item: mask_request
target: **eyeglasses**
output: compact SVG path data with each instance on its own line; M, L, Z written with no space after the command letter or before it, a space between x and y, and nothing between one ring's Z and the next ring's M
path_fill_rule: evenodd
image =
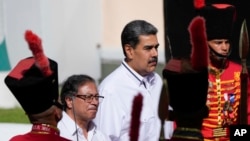
M99 102L100 104L104 98L104 96L94 95L83 95L78 94L74 95L74 96L83 100L89 103L91 103L95 97L95 100Z

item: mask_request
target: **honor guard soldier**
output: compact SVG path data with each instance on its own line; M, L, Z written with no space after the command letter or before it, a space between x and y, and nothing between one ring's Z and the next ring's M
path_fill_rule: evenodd
M170 141L203 141L203 136L201 132L201 128L203 119L208 116L208 108L206 105L208 86L208 47L206 42L205 23L205 19L197 15L191 22L188 29L190 36L192 48L190 57L183 56L185 57L174 58L170 60L166 65L163 71L163 76L167 83L168 90L169 96L169 103L172 108L171 117L175 124L173 135Z
M57 63L44 55L41 43L41 39L29 30L25 34L26 41L28 42L29 46L33 53L33 56L24 59L19 62L10 72L5 79L5 83L22 107L27 115L30 121L33 125L31 131L25 134L21 135L17 135L11 138L10 141L68 141L67 139L60 137L60 133L57 127L57 123L62 117L62 112L61 105L58 101L58 76Z

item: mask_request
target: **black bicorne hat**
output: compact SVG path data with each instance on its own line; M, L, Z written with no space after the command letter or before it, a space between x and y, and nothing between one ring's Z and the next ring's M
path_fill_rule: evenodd
M167 80L169 95L169 99L170 105L176 113L181 113L179 114L187 115L198 112L198 111L206 106L207 95L208 89L208 70L209 69L205 68L199 71L195 71L195 70L185 73L175 71L167 69L166 67L163 71L163 77ZM168 65L172 65L173 62L176 67L179 65L180 69L182 69L183 64L190 62L187 60L170 60L168 64Z
M20 61L5 79L5 82L7 86L18 101L27 114L37 114L42 112L46 110L56 103L57 103L58 99L58 82L57 63L54 61L49 59L50 67L53 72L50 76L45 77L42 73L40 69L35 65L35 61L33 57L29 57Z
M5 78L5 83L15 97L18 101L27 114L37 114L43 112L48 109L53 105L55 105L61 108L61 106L58 101L59 94L58 85L58 72L57 63L53 60L48 58L44 55L41 40L38 36L34 34L28 29L25 34L25 38L28 43L29 47L33 54L33 56L21 60Z

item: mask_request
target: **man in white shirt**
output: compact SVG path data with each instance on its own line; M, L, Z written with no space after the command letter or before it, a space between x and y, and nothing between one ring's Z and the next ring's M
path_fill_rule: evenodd
M100 95L105 97L105 101L101 103L96 117L94 120L100 130L109 136L112 141L129 141L130 139L129 135L131 120L132 102L134 97L139 93L141 93L143 97L143 105L140 118L139 141L155 141L159 139L161 125L160 124L160 120L158 116L158 105L162 84L162 79L155 71L158 60L158 47L159 45L157 37L157 28L146 21L142 20L135 20L128 23L123 30L121 35L122 47L125 58L120 66L105 78L101 83L99 89Z
M95 83L94 79L87 75L83 75L79 74L80 75L73 75L68 78L64 83L61 92L61 100L64 107L63 118L58 124L58 128L60 129L60 135L73 141L109 141L109 138L101 132L96 129L96 125L91 121L95 118L99 103L103 100L104 96L99 96L97 89L96 83Z

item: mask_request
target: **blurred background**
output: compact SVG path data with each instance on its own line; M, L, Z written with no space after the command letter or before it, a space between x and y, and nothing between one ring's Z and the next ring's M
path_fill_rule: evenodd
M24 38L24 34L27 29L31 30L41 37L45 54L50 58L58 62L59 72L59 79L60 85L69 75L82 73L87 74L95 78L98 83L121 63L123 56L120 38L121 31L125 25L132 20L139 19L147 20L158 28L158 39L160 44L159 51L159 64L157 70L160 75L165 62L164 51L164 34L163 1L141 0L53 0L0 0L0 84L0 108L12 108L18 106L18 103L4 84L4 79L11 69L22 59L32 55Z

